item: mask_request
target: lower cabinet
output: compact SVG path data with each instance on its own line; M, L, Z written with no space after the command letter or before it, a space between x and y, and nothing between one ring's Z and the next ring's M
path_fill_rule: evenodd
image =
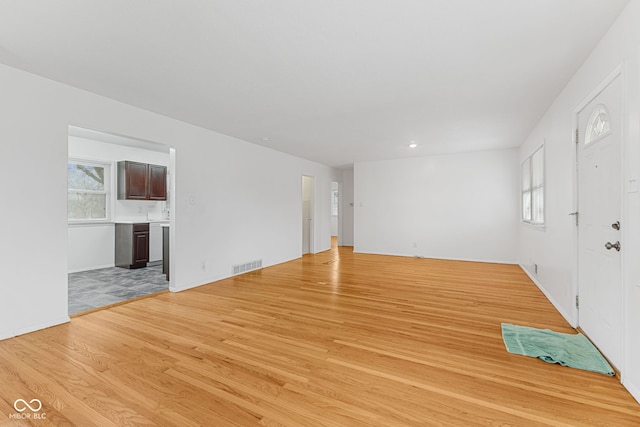
M115 265L118 267L133 269L146 267L149 260L149 223L136 223L132 224L122 223L116 223L115 228Z

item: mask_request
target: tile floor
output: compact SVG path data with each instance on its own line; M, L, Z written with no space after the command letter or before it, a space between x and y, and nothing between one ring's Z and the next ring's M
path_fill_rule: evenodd
M132 270L117 267L94 270L68 274L68 292L69 315L142 296L169 289L169 283L166 279L166 275L162 273L162 265Z

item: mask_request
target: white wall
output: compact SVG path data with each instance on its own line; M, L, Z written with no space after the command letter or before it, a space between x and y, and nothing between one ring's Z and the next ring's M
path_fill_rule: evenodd
M301 256L301 178L303 174L314 176L316 196L314 252L330 249L330 213L329 200L330 182L336 180L338 173L329 167L297 158L146 111L15 69L0 65L0 178L3 183L3 210L0 226L0 258L3 268L3 278L1 284L0 339L28 332L67 321L67 262L66 173L69 125L151 141L176 148L176 213L172 212L172 227L174 250L172 254L173 274L171 289L177 291L230 276L232 265L259 258L268 266Z
M576 262L575 223L568 214L576 209L574 185L575 181L574 162L573 123L575 110L606 77L618 66L622 67L623 88L625 111L624 124L626 136L623 150L625 162L623 167L624 189L622 256L624 269L625 339L624 360L622 370L623 382L636 398L640 401L640 342L637 338L640 330L640 202L637 182L640 177L640 69L638 65L640 54L640 1L632 0L619 18L565 88L523 144L520 153L521 161L530 154L542 141L546 139L546 227L543 232L521 224L519 261L558 309L574 326L578 320L574 302L577 286L575 270ZM533 275L531 265L538 263L538 276Z
M113 223L106 224L84 224L70 225L68 228L68 260L67 267L69 273L89 270L101 268L113 267L115 263L115 227Z
M518 150L499 150L482 152L369 162L360 162L355 165L355 251L361 252L435 258L512 263L516 263L519 187Z

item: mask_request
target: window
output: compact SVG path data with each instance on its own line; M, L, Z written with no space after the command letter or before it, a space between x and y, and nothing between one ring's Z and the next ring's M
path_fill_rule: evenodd
M610 128L610 118L609 113L605 105L599 104L595 109L591 115L588 122L585 140L585 145L589 144L603 138L611 133Z
M544 146L542 146L523 162L522 167L522 221L537 225L544 225Z
M94 162L69 160L68 165L68 220L72 221L83 220L108 220L110 170L112 166L105 164Z
M338 216L338 209L339 197L338 190L332 190L331 193L331 212L333 216Z

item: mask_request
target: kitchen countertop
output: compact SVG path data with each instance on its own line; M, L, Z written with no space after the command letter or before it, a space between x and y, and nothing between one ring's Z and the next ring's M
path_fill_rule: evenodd
M114 223L131 224L142 224L147 223L151 224L155 223L160 224L169 224L169 220L156 220L130 219L126 220L122 219L117 219L113 220Z

